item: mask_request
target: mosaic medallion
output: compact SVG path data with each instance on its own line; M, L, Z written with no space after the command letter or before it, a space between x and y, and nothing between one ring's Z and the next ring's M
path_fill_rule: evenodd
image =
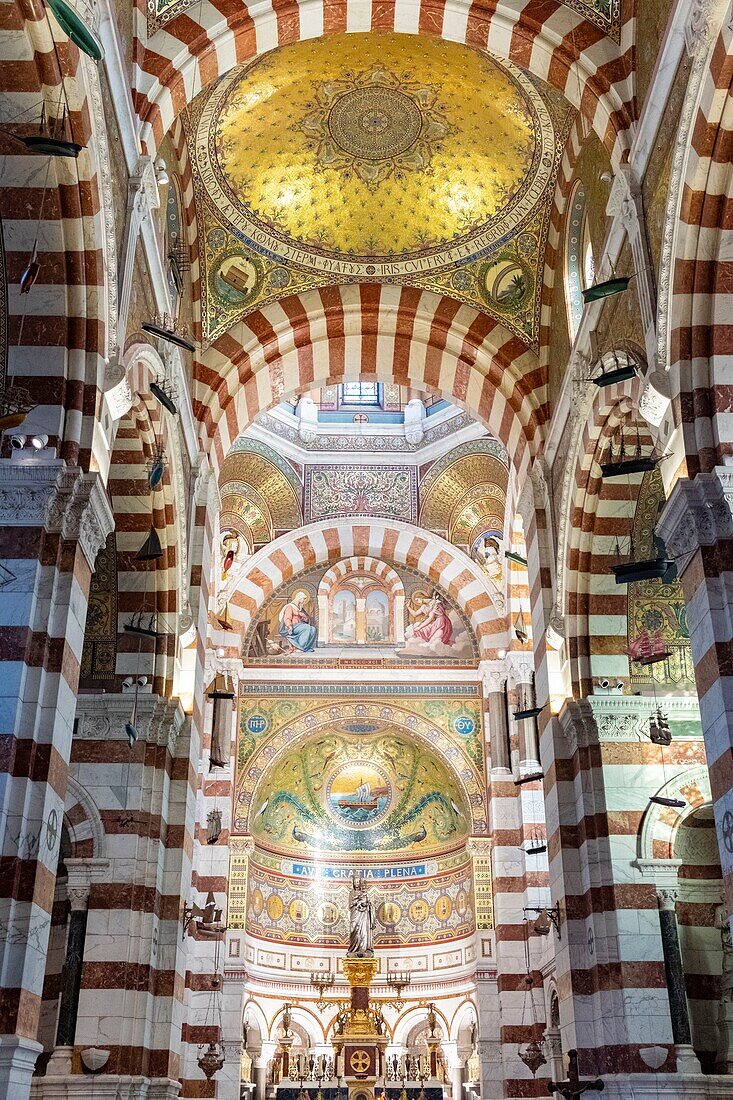
M328 780L326 805L329 812L336 820L358 830L372 827L386 816L392 803L392 786L387 773L370 762L362 761L353 761L338 768Z
M347 179L353 172L372 192L382 180L399 172L426 169L436 145L449 129L436 106L437 90L427 85L401 79L379 64L349 80L320 82L317 89L318 108L297 125L306 135L321 168L339 168Z

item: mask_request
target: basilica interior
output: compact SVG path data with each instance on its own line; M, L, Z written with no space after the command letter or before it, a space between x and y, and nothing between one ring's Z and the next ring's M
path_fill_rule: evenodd
M733 1097L733 1L729 0L0 0L0 1100L485 1100L606 1094L611 1100L703 1100Z

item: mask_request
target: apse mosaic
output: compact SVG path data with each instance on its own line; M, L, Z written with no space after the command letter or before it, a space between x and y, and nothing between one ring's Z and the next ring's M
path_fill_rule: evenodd
M310 838L318 839L323 829L331 850L418 851L453 844L467 833L480 834L486 831L482 713L479 692L468 685L343 685L336 694L328 685L259 684L240 684L240 709L232 834L253 833L272 845L307 854ZM264 772L269 770L268 793L277 785L277 807L257 794ZM295 752L294 746L307 742L312 747Z
M465 795L445 764L432 752L389 729L388 724L375 734L348 733L348 723L325 732L281 758L262 782L252 807L250 830L256 841L268 848L309 854L312 859L324 853L362 851L369 853L431 851L465 841L469 824L469 813Z
M309 287L358 281L410 283L446 293L499 317L513 331L534 345L538 332L542 264L552 191L571 113L560 97L512 64L456 43L392 33L333 35L285 46L235 68L197 98L184 119L195 173L197 214L203 233L206 276L202 304L204 337L209 342L262 302Z

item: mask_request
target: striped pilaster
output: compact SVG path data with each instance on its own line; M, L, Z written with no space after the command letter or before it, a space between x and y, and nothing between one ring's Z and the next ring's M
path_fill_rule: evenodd
M657 528L667 543L670 553L679 559L680 576L687 606L687 616L718 835L727 910L733 915L733 711L730 654L733 643L729 595L733 581L733 515L730 504L733 488L730 467L718 467L712 472L698 474L693 480L681 479L674 486Z
M27 1050L32 1050L39 1023L46 953L51 920L73 720L91 567L113 524L109 507L97 477L63 465L1 460L0 465L0 557L12 576L2 597L2 699L0 799L2 845L0 885L0 926L6 930L2 937L2 982L0 1032L26 1043L26 1052L17 1048L22 1064L18 1076L11 1060L0 1059L0 1091L16 1086L18 1098L26 1096L32 1067L27 1065Z
M131 1078L148 1078L168 1090L179 1076L185 955L181 934L181 899L190 873L186 857L186 815L192 799L187 722L178 704L148 693L138 695L136 725L139 736L133 747L129 746L125 730L134 702L133 694L79 697L70 771L79 780L101 828L106 867L104 875L90 883L85 950L75 1040L75 1047L102 1046L111 1052L106 1071Z

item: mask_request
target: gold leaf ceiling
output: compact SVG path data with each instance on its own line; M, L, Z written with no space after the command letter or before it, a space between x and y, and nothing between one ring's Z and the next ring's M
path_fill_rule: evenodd
M398 33L341 35L302 42L273 51L231 71L196 100L187 121L206 271L202 308L204 339L209 342L247 312L274 298L328 283L362 281L409 283L450 294L500 318L531 345L536 340L541 278L549 205L569 110L515 66L459 44Z

